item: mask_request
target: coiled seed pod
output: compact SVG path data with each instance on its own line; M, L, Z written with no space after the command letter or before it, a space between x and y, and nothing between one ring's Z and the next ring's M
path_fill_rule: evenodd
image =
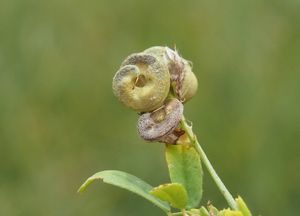
M159 109L150 113L145 113L141 115L138 121L138 130L139 134L144 140L153 141L158 141L167 143L174 144L183 133L179 130L175 130L177 127L182 117L183 113L183 105L178 99L175 98L166 100L165 104Z
M121 67L117 72L113 79L113 91L117 98L125 105L139 112L150 112L162 106L169 92L170 86L170 76L167 65L154 55L142 53L138 53L130 55L122 64Z

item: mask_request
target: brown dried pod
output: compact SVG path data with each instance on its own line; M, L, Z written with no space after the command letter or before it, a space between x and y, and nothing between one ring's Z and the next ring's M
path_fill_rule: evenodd
M176 143L177 139L182 135L182 131L180 131L177 127L182 117L183 113L183 105L177 98L167 99L163 106L157 110L150 113L146 113L142 114L138 120L138 130L139 134L144 140L151 141L156 141L168 143Z

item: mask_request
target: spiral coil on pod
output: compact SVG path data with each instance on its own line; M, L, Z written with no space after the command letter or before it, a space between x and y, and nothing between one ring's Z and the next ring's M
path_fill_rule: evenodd
M156 56L150 54L138 53L129 56L122 64L120 68L113 79L113 89L114 93L121 102L125 105L139 112L149 112L154 110L160 107L163 103L167 96L169 92L170 81L170 77L167 66L161 62Z
M138 120L138 130L139 134L144 140L151 141L158 141L163 142L167 141L169 143L175 143L179 137L176 134L183 135L179 133L173 133L181 119L183 114L183 105L178 99L174 98L172 99L166 100L164 106L157 110L151 113L145 113L140 116Z

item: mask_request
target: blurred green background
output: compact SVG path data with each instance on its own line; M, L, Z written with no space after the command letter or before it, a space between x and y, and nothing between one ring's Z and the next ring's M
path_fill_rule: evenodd
M104 169L120 169L136 175L154 185L169 181L163 153L164 149L161 144L144 142L138 136L136 130L137 115L121 105L113 95L111 89L112 77L123 59L130 53L141 51L153 45L176 46L182 55L194 63L194 70L199 80L199 91L195 98L185 105L185 116L194 122L194 129L213 164L232 193L243 197L255 215L300 215L300 158L299 154L300 128L300 0L250 1L241 0L219 1L214 0L194 1L156 0L148 1L126 0L49 1L37 0L5 0L0 2L0 216L47 216L60 215L65 216L102 215L110 216L123 215L164 215L161 211L142 199L125 191L103 184L94 184L82 195L75 194L78 187L89 175ZM210 199L219 208L228 206L205 171L203 205Z

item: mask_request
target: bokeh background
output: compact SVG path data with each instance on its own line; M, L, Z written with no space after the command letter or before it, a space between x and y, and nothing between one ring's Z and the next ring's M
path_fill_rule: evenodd
M121 105L113 95L111 89L112 78L124 57L131 53L141 51L153 45L176 46L182 55L194 63L194 70L199 80L199 91L195 98L185 105L185 116L193 121L195 130L203 146L218 172L232 193L242 195L255 215L299 215L300 211L300 142L300 0L253 1L239 0L220 1L214 0L191 1L157 0L146 1L130 0L55 0L51 1L37 0L5 0L0 2L0 216L47 216L60 215L65 216L102 215L110 216L123 215L164 215L161 211L142 199L123 190L99 183L92 185L82 196L76 193L78 186L89 176L98 171L106 169L118 169L132 173L154 185L169 182L164 157L164 148L161 144L144 142L138 136L136 130L137 115ZM228 206L205 171L203 204L210 200L220 208Z

